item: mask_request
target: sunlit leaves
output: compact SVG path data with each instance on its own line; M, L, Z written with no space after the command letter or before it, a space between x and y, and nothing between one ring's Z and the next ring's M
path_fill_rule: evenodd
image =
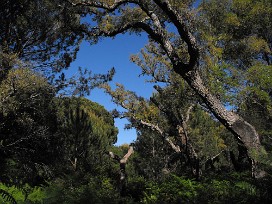
M100 141L105 147L116 142L117 130L114 126L114 122L112 117L110 113L108 112L100 105L83 98L78 98L72 97L74 98L64 98L57 101L59 104L59 108L58 113L60 121L64 121L69 118L69 110L75 112L78 108L80 112L83 111L87 121L82 121L83 124L88 121L91 126L92 131L81 136L88 138L90 137L97 138L97 141ZM71 129L74 131L79 131L81 130ZM65 125L65 123L62 124Z
M271 34L270 30L272 19L271 2L265 1L239 0L231 1L219 1L213 0L209 1L204 1L202 5L204 17L209 20L210 26L202 35L207 47L206 52L203 57L207 67L207 72L210 79L207 83L208 83L211 90L215 90L219 93L222 100L222 94L224 94L233 105L237 105L239 99L243 98L241 95L250 89L254 92L258 92L263 97L270 92L263 93L256 90L258 85L256 83L252 84L252 77L253 67L264 67L271 62ZM256 74L262 73L257 71Z
M246 86L242 93L244 94L244 97L252 97L253 101L255 99L256 101L254 102L262 104L268 111L272 111L272 102L271 98L272 86L272 66L259 65L257 64L249 69L247 72L247 82L248 86Z
M256 54L265 52L266 53L270 53L271 55L271 50L270 50L268 42L261 38L259 38L256 36L249 36L248 38L244 39L244 42L247 46L248 47L248 51L252 53L256 53Z
M223 59L233 63L233 65L239 68L245 69L249 66L252 66L256 60L260 61L264 60L267 61L271 61L271 25L272 18L271 1L265 1L240 0L230 1L220 1L212 0L210 1L204 1L203 6L203 11L204 15L210 22L212 26L210 30L212 31L212 35L220 40L220 36L226 36L219 41L219 46L224 49L223 56L222 54Z
M170 74L171 76L170 72L172 68L172 66L169 60L163 51L153 43L152 42L145 46L145 49L142 49L139 54L130 56L131 61L136 64L142 69L142 73L141 75L149 76L150 78L149 82L155 82L153 83L160 82L169 82Z
M198 107L196 107L192 113L191 118L189 122L189 132L190 138L195 147L196 150L198 151L199 157L203 157L207 159L217 154L221 151L225 149L227 147L222 137L222 133L224 132L225 128L221 125L215 121L211 119L209 114L205 112Z
M133 92L125 90L124 86L120 84L117 84L117 86L115 90L111 89L110 86L105 84L103 87L104 88L106 93L110 94L110 95L115 103L119 105L125 109L125 111L117 114L119 118L120 117L127 117L128 119L133 121L138 120L143 120L149 122L154 120L158 115L158 109L154 105L143 98L138 96Z
M226 15L225 23L229 25L230 26L240 26L240 23L238 18L236 14L232 13L230 13Z
M30 108L38 108L33 105L43 104L43 96L54 96L54 89L47 82L45 78L36 74L28 69L16 69L11 71L10 72L6 79L1 82L0 89L1 93L0 100L1 100L0 107L2 107L2 111L5 113L7 111L16 111L22 105L28 106Z
M48 84L46 79L29 69L23 68L11 69L6 78L0 85L0 89L1 93L0 98L0 107L1 111L0 123L1 157L3 164L7 166L2 169L1 176L4 179L8 182L12 182L19 181L23 183L27 181L30 185L41 181L34 181L37 175L43 178L52 176L49 166L53 162L54 162L58 155L54 145L52 145L55 141L54 134L56 130L56 122L53 108L52 107L52 100L54 96L54 88Z

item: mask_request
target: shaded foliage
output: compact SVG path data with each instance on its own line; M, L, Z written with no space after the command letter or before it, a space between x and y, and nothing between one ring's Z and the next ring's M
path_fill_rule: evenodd
M271 1L237 0L207 0L201 2L199 9L195 8L194 1L162 1L158 0L142 1L103 1L93 1L9 0L4 2L0 10L0 127L0 202L11 203L165 203L271 203L271 134L272 120L271 89L272 85L271 58ZM143 30L149 34L149 42L140 53L131 57L131 61L137 64L142 70L142 74L149 77L148 81L156 84L154 93L150 99L145 99L126 89L119 83L114 91L106 82L112 79L114 68L105 75L95 74L88 70L79 69L79 75L67 80L64 73L56 74L67 68L76 57L80 42L84 38L92 43L96 43L104 37L111 37L126 32L140 34ZM114 102L123 107L123 111L114 111L110 113L102 106L82 97L100 84L112 97ZM113 116L129 119L128 128L136 128L138 137L134 143L129 145L113 146L116 141L118 131L114 124ZM62 97L67 91L80 97ZM251 173L259 179L250 178Z
M63 68L67 68L76 56L79 46L79 44L83 36L78 32L82 26L80 23L80 15L76 13L74 9L67 9L65 1L51 1L45 0L33 1L23 0L17 1L10 0L3 2L0 11L0 20L1 24L0 35L1 69L1 81L10 68L14 66L10 58L15 57L27 63L31 63L34 67L38 67L45 71L58 72Z
M17 69L10 72L7 78L1 84L1 91L2 89L0 108L1 106L0 130L1 128L1 150L2 180L9 181L10 179L14 182L40 182L39 179L44 176L50 174L50 172L47 166L53 163L56 153L52 145L55 140L54 134L56 131L55 121L56 122L55 112L52 106L52 100L54 96L54 91L50 85L46 81L46 80L27 69Z

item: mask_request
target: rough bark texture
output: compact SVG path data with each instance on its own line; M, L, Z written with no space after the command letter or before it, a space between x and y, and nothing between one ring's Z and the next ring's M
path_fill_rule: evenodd
M259 136L257 132L254 127L237 114L231 111L229 111L222 105L221 101L211 94L209 90L205 87L201 78L197 70L193 70L186 73L179 73L188 83L196 92L203 100L216 117L225 127L231 131L237 140L239 144L245 147L250 160L252 164L252 176L256 178L262 177L266 174L263 171L258 169L258 164L255 158L257 154L261 154L262 147L261 145Z

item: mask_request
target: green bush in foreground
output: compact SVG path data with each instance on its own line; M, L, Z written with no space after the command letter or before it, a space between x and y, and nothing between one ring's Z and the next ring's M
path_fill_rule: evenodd
M188 203L194 203L197 198L198 192L198 191L201 187L201 185L195 181L193 180L187 179L173 175L172 175L167 178L161 183L160 184L156 183L150 183L148 188L147 188L143 199L142 202L147 204L156 203Z
M15 200L17 204L21 204L25 203L32 204L42 204L44 199L46 198L46 193L44 188L42 187L31 187L27 184L23 186L7 186L2 183L0 183L0 188L3 192L4 191L9 194L9 196L5 196L4 197L2 193L0 197L0 203L11 204L13 204ZM13 199L10 198L12 197Z

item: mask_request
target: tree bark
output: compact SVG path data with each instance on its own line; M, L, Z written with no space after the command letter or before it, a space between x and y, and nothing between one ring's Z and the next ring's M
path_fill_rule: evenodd
M252 176L256 178L262 177L266 174L258 168L258 163L255 155L261 154L264 150L261 145L259 136L255 128L236 113L227 110L219 99L216 98L205 86L201 78L197 68L199 60L199 49L197 45L196 40L185 24L182 17L171 5L170 1L153 0L169 18L174 25L177 29L181 39L188 45L189 63L184 63L177 55L175 50L173 46L170 46L164 42L166 42L165 36L160 31L158 34L159 38L151 32L148 33L161 45L168 55L172 63L174 71L182 77L203 100L219 121L229 130L230 130L238 141L239 144L244 146L247 150L252 166ZM157 27L162 29L161 25L157 23Z
M177 71L187 82L203 100L204 102L215 116L226 128L232 132L239 144L245 147L251 163L252 167L252 176L256 178L262 177L266 174L261 170L258 167L258 163L256 159L256 154L261 154L264 150L261 145L259 136L255 128L241 117L237 114L232 111L228 111L218 98L215 97L205 86L203 82L197 69L196 68L192 70L187 72L183 72Z
M119 172L120 177L119 178L119 190L121 195L123 196L125 193L125 184L126 176L126 172L125 170L128 159L132 154L134 151L132 146L130 146L128 151L126 155L121 159L120 160L119 156L115 155L113 152L109 152L109 154L111 157L112 158L118 162L119 162L120 167Z

